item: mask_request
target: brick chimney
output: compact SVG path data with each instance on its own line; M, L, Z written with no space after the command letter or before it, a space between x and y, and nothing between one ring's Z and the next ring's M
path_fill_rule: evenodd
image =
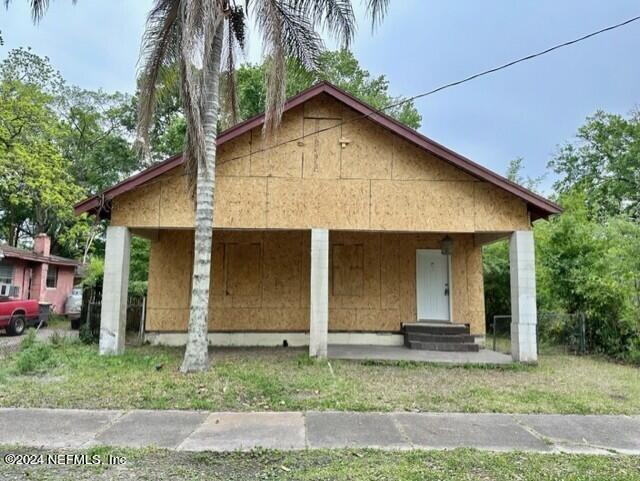
M49 256L50 254L51 239L47 234L41 233L36 236L34 240L33 249L33 253L45 256Z

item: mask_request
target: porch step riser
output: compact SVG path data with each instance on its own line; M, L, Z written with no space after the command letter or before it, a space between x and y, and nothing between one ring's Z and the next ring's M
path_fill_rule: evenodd
M445 325L441 326L429 325L412 325L410 326L405 326L403 331L407 334L418 334L441 335L468 335L470 331L468 326L464 325Z
M417 342L440 343L474 343L475 340L473 336L467 334L461 335L439 335L419 333L410 333L406 335L406 336L410 342Z
M468 325L464 324L459 324L428 322L419 322L415 323L408 323L403 326L405 346L412 349L452 352L479 352L479 346L474 343L474 337L470 335L470 329Z
M442 343L420 342L410 342L410 348L420 350L440 351L447 352L479 352L479 345L472 343Z

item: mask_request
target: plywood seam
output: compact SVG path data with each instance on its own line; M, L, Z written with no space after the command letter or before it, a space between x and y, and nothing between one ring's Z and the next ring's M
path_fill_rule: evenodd
M444 179L423 179L419 178L411 179L401 179L379 178L370 177L364 178L354 178L345 178L345 180L369 180L378 182L409 183L431 183L429 182L438 183L468 183L477 184L482 183L476 180Z
M269 219L270 205L269 201L270 197L269 193L270 187L270 179L268 178L266 179L265 198L265 211L264 215L265 227L269 227Z
M378 273L379 280L378 285L378 308L382 308L382 266L383 262L382 255L382 247L381 234L379 233L377 234L378 254L378 268L379 266Z
M163 193L163 189L165 181L161 181L160 184L160 194L158 197L157 218L157 226L161 226L161 210Z
M252 169L253 151L253 138L254 130L249 131L249 176L251 176L253 171Z
M371 223L372 215L372 211L373 207L372 202L372 180L369 180L369 212L368 227L371 228L372 222Z
M469 275L470 277L469 268L469 250L465 248L465 275L466 281L467 299L467 315L469 315L469 310L470 312L469 305L470 298L469 281ZM470 323L470 319L465 319L466 323Z
M342 180L342 171L343 167L342 163L343 159L343 150L345 150L340 145L339 152L339 167L338 178ZM341 123L340 126L340 138L344 137L343 127L343 123Z
M478 188L477 184L473 186L473 227L474 233L477 229L478 224L477 217L478 213L477 212L477 188Z

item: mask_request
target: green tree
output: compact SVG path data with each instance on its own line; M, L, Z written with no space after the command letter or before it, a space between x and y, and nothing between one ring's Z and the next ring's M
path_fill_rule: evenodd
M565 144L550 165L560 177L554 186L558 193L565 193L578 189L584 192L589 216L602 220L620 214L625 214L636 221L640 221L640 142L640 112L634 111L627 117L598 111L578 130L576 142Z
M61 77L49 66L47 59L41 59L25 49L12 50L0 66L0 227L2 236L15 246L24 237L33 237L40 232L53 233L60 224L69 222L73 217L70 206L82 198L82 189L76 185L70 173L70 164L57 149L60 130L54 108L55 96L62 84Z
M108 94L102 91L95 92L72 86L65 86L59 96L58 105L61 128L60 147L62 155L72 163L72 174L77 183L89 193L93 194L103 190L121 180L139 167L139 161L130 142L135 123L135 113L130 96L119 93Z
M391 105L399 104L405 98L392 96L389 92L389 82L385 75L373 76L367 70L363 69L351 51L344 49L335 51L325 51L319 55L316 70L309 70L294 60L287 61L287 80L285 88L287 96L292 96L320 81L327 80L377 109L382 109ZM260 65L244 64L237 71L238 104L241 121L265 111L266 95L264 80L268 66L268 60ZM410 127L416 129L420 127L421 117L411 100L383 111Z
M130 98L126 95L87 91L67 85L46 57L40 57L28 49L14 49L0 65L0 237L13 245L28 243L35 234L46 231L52 238L52 252L85 260L95 245L94 240L104 232L104 224L73 215L72 207L75 202L116 182L139 167L139 161L131 146L132 131L135 125L135 112Z
M611 218L604 222L590 220L585 193L577 191L564 194L560 200L565 210L563 214L536 224L536 233L539 288L543 294L539 300L549 308L558 308L570 313L582 312L587 316L587 339L592 350L600 350L614 356L627 357L631 355L640 356L638 337L639 313L637 301L638 260L634 258L640 248L640 230L637 225L623 218Z
M546 179L546 174L537 177L523 176L522 173L524 159L521 156L510 161L506 175L507 179L535 192L539 192L541 183Z

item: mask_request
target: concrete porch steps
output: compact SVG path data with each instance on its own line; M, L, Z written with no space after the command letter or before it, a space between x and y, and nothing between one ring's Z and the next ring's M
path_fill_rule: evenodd
M412 349L436 351L459 352L479 352L479 345L475 344L473 336L471 336L469 326L465 324L453 324L449 322L441 321L421 321L414 323L407 323L403 324L402 328L404 335L404 345Z

